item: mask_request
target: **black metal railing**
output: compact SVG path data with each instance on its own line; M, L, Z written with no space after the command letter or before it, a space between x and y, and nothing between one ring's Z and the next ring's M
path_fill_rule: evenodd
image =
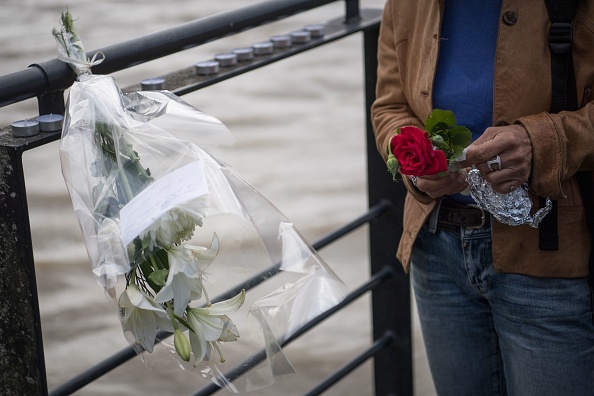
M319 395L368 359L373 358L375 370L375 394L380 395L412 395L412 354L409 282L394 256L394 247L402 232L403 186L392 182L376 150L371 125L369 109L375 95L377 41L382 10L360 9L359 0L342 0L345 5L344 15L327 23L324 35L305 43L284 48L225 69L213 75L198 75L190 68L163 75L168 88L177 95L186 94L354 34L362 34L365 65L365 91L369 211L334 232L312 244L315 249L321 249L365 224L369 224L370 279L348 295L343 302L306 324L282 344L286 345L355 300L371 291L374 342L369 348L312 389L307 395ZM47 133L25 138L14 138L7 126L0 130L0 282L0 385L16 394L48 395L37 291L22 156L27 151L59 139L60 133ZM93 68L95 74L108 74L168 55L337 1L333 0L274 0L193 21L175 28L90 52L89 57L101 50L108 60ZM24 70L0 77L0 107L32 98L38 99L39 114L65 113L64 92L76 79L72 70L61 61L54 60L35 64ZM133 348L126 348L50 392L52 396L71 394L135 356ZM214 385L200 389L196 395L212 394L220 388ZM228 374L234 378L243 374L244 367ZM136 91L140 86L133 86L123 90Z

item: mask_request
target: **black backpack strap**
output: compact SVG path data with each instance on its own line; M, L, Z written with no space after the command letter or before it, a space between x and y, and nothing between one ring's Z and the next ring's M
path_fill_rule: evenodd
M577 110L578 106L577 99L577 91L573 63L572 51L573 31L572 22L580 0L545 0L551 22L548 39L551 56L552 86L552 96L550 113L558 113L564 110Z
M591 172L576 172L576 177L579 187L585 211L586 219L590 233L591 247L589 262L589 281L591 292L592 303L594 308L594 205L594 183Z
M557 113L564 110L578 110L577 95L577 90L573 65L572 48L573 32L572 21L580 0L545 0L551 22L549 33L549 46L551 54L552 88L551 113ZM576 172L576 179L579 186L591 239L591 248L589 260L589 280L592 302L594 308L594 183L591 172ZM544 218L540 226L540 248L545 250L558 249L557 214L552 212ZM541 198L541 206L545 200Z
M552 88L552 95L550 113L557 113L564 110L577 110L577 90L573 65L572 48L573 32L572 21L580 0L545 0L551 22L548 39L551 56ZM549 215L544 217L539 227L539 249L544 250L558 250L557 201L553 201L553 207ZM540 197L540 207L545 206L545 199Z

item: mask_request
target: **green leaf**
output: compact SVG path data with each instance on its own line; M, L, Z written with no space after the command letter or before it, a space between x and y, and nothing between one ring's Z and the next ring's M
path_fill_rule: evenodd
M155 270L149 275L148 279L155 284L160 286L164 286L165 284L169 274L169 270Z
M434 131L436 126L441 123L445 124L446 128L440 128L442 129L446 129L449 127L456 125L456 120L455 116L453 112L449 110L434 109L431 114L427 118L425 124L425 128L430 134Z
M450 129L449 135L451 144L457 146L465 147L469 145L472 141L472 135L471 131L467 128L463 126L455 126Z
M446 139L447 139L448 133L450 126L447 124L443 122L439 122L434 125L433 125L432 129L428 130L429 136L440 135Z
M450 161L455 161L460 157L461 157L463 153L464 147L456 146L454 147L453 148L454 152L451 156Z
M173 314L175 319L183 326L193 333L195 333L194 329L193 329L187 321L183 318L177 315Z

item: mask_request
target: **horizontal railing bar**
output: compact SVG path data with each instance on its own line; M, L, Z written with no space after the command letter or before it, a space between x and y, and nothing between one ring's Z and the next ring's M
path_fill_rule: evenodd
M392 267L387 266L374 274L369 280L358 288L347 295L340 303L317 316L302 326L285 340L279 342L282 347L286 346L314 327L345 307L382 283L394 275L395 271ZM266 359L266 350L264 349L247 359L225 375L231 382L235 380ZM211 383L203 388L191 396L204 396L212 394L222 389L218 385Z
M113 355L100 362L96 365L66 382L50 392L49 396L59 396L68 395L92 382L122 364L136 356L136 353L132 347L126 347ZM379 216L391 206L390 200L385 200L372 207L369 211L312 244L313 249L319 250L340 238L349 232ZM243 283L235 287L211 300L214 302L225 300L239 293L242 289L249 290L279 272L280 264L277 264L262 272ZM172 333L164 332L160 332L157 336L157 342L169 337Z
M126 347L108 358L93 366L89 369L67 381L49 392L49 396L64 396L69 395L89 384L109 372L113 369L125 363L137 355L132 347Z
M331 42L363 30L378 23L381 15L381 10L362 10L362 18L345 24L337 20L329 22L328 33L322 38L316 39L308 44L297 45L284 50L278 49L271 55L260 56L249 62L242 62L235 66L228 68L223 68L217 75L199 76L194 72L193 66L165 76L167 89L171 90L175 95L181 96L270 64ZM32 149L60 139L61 133L42 133L28 137L14 137L9 126L0 127L0 146L8 147L23 151ZM137 91L141 89L140 83L121 89L125 92ZM0 97L2 93L3 77L0 77ZM20 85L9 79L8 84ZM30 75L28 68L25 72ZM25 87L28 83L23 82Z
M359 227L378 217L383 213L390 208L391 204L390 200L384 200L371 208L364 214L336 230L316 241L312 243L313 250L320 250L326 246ZM278 273L280 270L281 263L277 263L272 266L231 289L219 296L214 301L220 301L232 298L243 290L249 290L257 286Z
M384 335L376 340L373 345L337 371L320 383L309 392L304 395L307 396L316 396L321 394L340 381L366 361L376 355L393 342L396 338L395 332L387 331Z
M192 21L173 28L150 34L131 40L88 52L89 58L101 50L105 55L106 61L92 68L95 74L109 74L188 49L221 38L238 33L334 2L339 0L273 0L255 4ZM75 74L69 66L57 59L36 64L24 70L0 77L0 107L50 92L67 89L74 82Z
M393 206L392 202L388 199L384 199L377 204L373 206L364 214L355 219L338 229L319 239L312 244L312 246L315 250L319 250L330 243L351 232L363 225L379 217Z
M345 23L341 18L329 21L326 24L325 33L323 37L312 39L310 42L302 44L295 44L286 48L274 49L273 54L256 56L252 60L239 62L234 66L221 68L217 74L206 76L201 76L196 73L194 66L184 69L172 74L160 77L165 78L165 85L168 86L172 80L186 81L186 85L178 86L171 91L175 94L181 96L245 73L310 50L335 41L353 34L364 30L372 25L378 24L381 18L381 10L372 9L374 10L362 10L360 18ZM140 89L140 83L132 87L135 91Z

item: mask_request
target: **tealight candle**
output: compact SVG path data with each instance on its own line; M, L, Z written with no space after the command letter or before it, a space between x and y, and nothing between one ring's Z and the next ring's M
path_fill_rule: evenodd
M308 25L304 26L304 30L309 31L311 35L312 38L318 38L324 36L325 32L325 25L323 24L311 24L313 25Z
M291 46L292 44L291 36L287 35L276 35L270 37L270 40L273 44L275 48L286 48Z
M200 62L195 65L196 70L199 75L210 75L215 74L219 72L219 62L215 61L203 61L205 62Z
M33 120L25 119L27 120L22 120L16 121L11 124L11 128L14 136L21 137L33 136L39 134L39 121Z
M40 131L45 132L52 132L61 131L63 123L63 119L64 119L62 115L50 113L50 114L41 115L35 119L39 122L39 127Z
M165 88L165 79L163 78L150 78L141 81L141 88L144 90L164 90Z
M255 55L265 55L272 54L273 50L273 43L269 41L265 42L261 42L253 44L252 46Z
M216 54L215 56L215 60L219 63L221 67L228 67L233 66L237 64L237 54L236 54L232 52L230 53L224 53Z
M244 47L246 48L238 48L233 50L232 52L237 55L237 60L240 61L245 61L252 60L254 56L254 52L253 48L249 47Z
M293 42L299 44L306 43L310 41L311 39L311 35L310 31L304 30L300 31L296 31L291 33L291 37Z

